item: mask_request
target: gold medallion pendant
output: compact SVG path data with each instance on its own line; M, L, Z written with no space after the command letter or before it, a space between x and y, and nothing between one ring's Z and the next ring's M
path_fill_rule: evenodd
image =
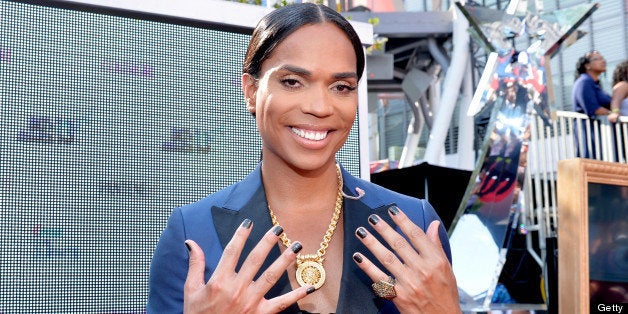
M312 286L316 289L320 288L324 283L326 278L326 274L323 266L320 262L313 259L308 259L307 256L304 258L299 258L297 261L296 279L298 283L302 286ZM317 257L316 254L312 256Z
M296 269L296 279L300 286L312 286L316 289L320 288L325 283L326 275L323 265L324 257L335 230L342 211L343 200L342 191L342 178L339 166L337 164L336 168L338 183L338 190L334 209L331 221L320 245L320 247L315 254L297 254ZM286 248L290 247L292 242L284 232L280 236L281 242ZM278 225L277 218L269 205L269 212L273 225Z

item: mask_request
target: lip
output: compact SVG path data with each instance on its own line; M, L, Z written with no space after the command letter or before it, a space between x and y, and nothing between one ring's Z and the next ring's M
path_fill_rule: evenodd
M296 139L302 145L310 149L319 149L327 145L330 140L330 135L335 131L327 128L315 127L308 127L290 126L289 129L290 132Z

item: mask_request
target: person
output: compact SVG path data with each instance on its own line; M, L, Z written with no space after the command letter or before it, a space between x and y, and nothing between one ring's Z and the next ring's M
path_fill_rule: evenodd
M608 115L611 122L616 122L619 116L628 116L628 59L618 64L615 69L613 73L613 83L611 101L610 108L612 113Z
M434 209L427 201L401 195L350 175L334 158L345 142L356 117L358 100L357 88L364 69L364 51L355 30L340 14L323 5L304 3L288 5L272 11L260 20L253 33L245 56L241 81L247 109L254 116L262 141L262 157L257 167L244 179L197 202L174 209L155 249L150 270L147 312L224 313L332 313L461 313L456 282L451 266L451 255L447 234Z
M601 87L599 81L600 75L606 71L606 62L603 56L597 51L591 51L579 58L576 64L576 79L573 86L572 95L573 111L585 114L589 117L589 121L583 120L580 126L580 130L574 129L576 149L577 157L592 158L597 158L601 157L599 152L595 151L595 138L596 134L591 120L598 116L605 116L611 113L610 108L611 97ZM587 127L591 130L590 134L593 152L590 152L587 148L588 137L587 132Z
M620 116L628 116L628 60L626 60L617 65L613 73L613 84L610 108L611 112L608 117L609 121L616 123ZM628 152L627 143L623 140L627 134L623 128L613 128L613 134L618 142L615 146L617 161L627 160L626 152Z

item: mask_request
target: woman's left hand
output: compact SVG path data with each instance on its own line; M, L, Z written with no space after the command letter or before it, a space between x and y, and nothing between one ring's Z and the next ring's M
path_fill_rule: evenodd
M381 263L395 278L394 290L397 295L391 299L401 313L461 313L456 280L451 266L441 244L438 232L440 221L433 221L425 232L410 220L401 210L394 206L389 209L389 214L396 224L407 237L408 241L377 215L369 216L369 222L395 252L390 251L375 237L362 227L356 229L356 235ZM375 282L388 280L389 276L360 253L354 253L354 259L360 268Z

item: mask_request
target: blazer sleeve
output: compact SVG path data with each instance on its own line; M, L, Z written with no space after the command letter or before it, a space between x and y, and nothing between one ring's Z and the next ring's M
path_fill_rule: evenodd
M182 217L181 208L176 208L169 217L167 225L162 234L155 249L150 268L149 283L149 294L146 309L146 313L183 313L183 288L187 275L189 260L189 253L185 244L185 230Z
M421 198L423 205L425 224L425 231L427 231L427 228L432 221L436 220L440 221L439 229L438 229L440 241L442 245L444 251L451 265L452 260L451 251L448 234L440 218L437 214L435 210L429 202Z

